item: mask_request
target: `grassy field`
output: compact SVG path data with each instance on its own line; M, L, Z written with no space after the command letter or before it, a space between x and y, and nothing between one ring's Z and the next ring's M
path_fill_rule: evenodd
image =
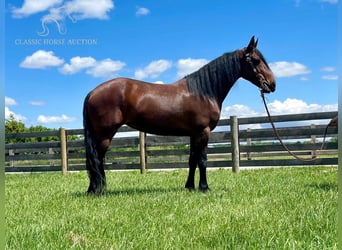
M186 191L183 187L188 172L184 170L157 172L151 172L141 175L138 171L122 172L107 172L108 182L108 191L103 197L85 196L88 181L86 172L74 173L63 176L59 173L6 175L6 249L229 249L337 249L337 167L313 167L311 168L292 168L249 170L234 174L227 170L217 170L208 172L208 179L211 191L207 193L193 192Z

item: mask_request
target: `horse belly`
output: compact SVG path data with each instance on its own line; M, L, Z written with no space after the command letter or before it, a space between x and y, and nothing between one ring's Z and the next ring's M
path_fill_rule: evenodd
M210 117L205 110L201 109L190 109L181 105L177 105L176 103L165 105L159 103L155 103L147 108L141 108L136 112L135 117L126 123L127 125L136 129L142 131L152 134L163 135L187 136L195 134L209 126L210 127L212 122ZM215 125L217 123L214 121Z
M185 118L175 114L169 113L164 112L160 113L161 109L157 111L149 111L136 113L135 117L126 123L129 126L141 131L152 134L163 135L187 135L191 129L188 123Z

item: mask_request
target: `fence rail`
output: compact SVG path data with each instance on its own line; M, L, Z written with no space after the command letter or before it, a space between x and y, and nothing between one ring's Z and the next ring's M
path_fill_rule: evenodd
M208 151L208 167L231 167L237 171L239 166L281 166L304 165L334 165L338 163L337 140L337 128L329 127L327 133L328 141L325 145L324 150L319 151L326 125L312 125L316 124L327 124L331 118L336 116L338 112L324 112L302 114L274 116L273 119L278 129L280 135L291 150L297 154L305 157L316 156L316 160L312 162L303 162L291 157L277 141L273 131L269 126L267 117L258 117L240 118L233 122L234 118L220 120L217 128L210 136ZM26 133L6 134L6 138L16 139L33 138L40 138L48 136L58 137L59 141L19 143L5 144L5 172L14 172L57 171L65 171L85 170L85 152L83 138L83 129L66 130L62 128L56 131ZM150 169L181 168L187 167L189 148L189 137L183 137L146 135L128 127L123 126L119 131L119 136L113 138L110 149L107 153L105 160L107 169L140 169L143 173L145 168ZM71 136L79 138L76 140L69 140Z

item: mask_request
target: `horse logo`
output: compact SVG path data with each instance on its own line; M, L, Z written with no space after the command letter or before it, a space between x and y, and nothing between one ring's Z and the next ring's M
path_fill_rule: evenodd
M58 8L50 10L50 13L42 17L41 22L42 30L36 33L40 36L47 36L50 34L50 30L48 26L49 23L55 24L58 32L61 35L65 35L67 32L67 30L65 22L66 17L67 17L73 22L71 23L76 23L76 20L69 14L71 13L67 13L65 6L63 6Z
M104 20L109 19L109 13L114 7L113 0L101 0L97 1L89 0L53 0L47 1L25 0L21 7L11 7L12 17L15 18L25 18L38 13L44 13L40 20L41 24L41 30L36 33L40 36L48 36L52 32L52 28L57 30L60 35L64 35L67 33L66 24L69 19L73 24L77 21L87 19L95 19Z

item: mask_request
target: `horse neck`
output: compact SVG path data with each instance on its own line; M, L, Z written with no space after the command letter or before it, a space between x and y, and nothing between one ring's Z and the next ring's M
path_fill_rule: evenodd
M241 73L239 56L238 51L234 51L236 52L227 53L215 59L197 71L193 73L186 77L189 90L191 92L194 94L216 99L217 103L221 106L225 98L232 87L237 80L241 77Z
M225 67L221 68L223 77L217 81L215 85L218 86L219 92L218 90L217 100L220 105L221 106L224 100L235 83L241 76L241 70L239 54L236 50L235 52L227 53L220 57L222 57L223 58Z

